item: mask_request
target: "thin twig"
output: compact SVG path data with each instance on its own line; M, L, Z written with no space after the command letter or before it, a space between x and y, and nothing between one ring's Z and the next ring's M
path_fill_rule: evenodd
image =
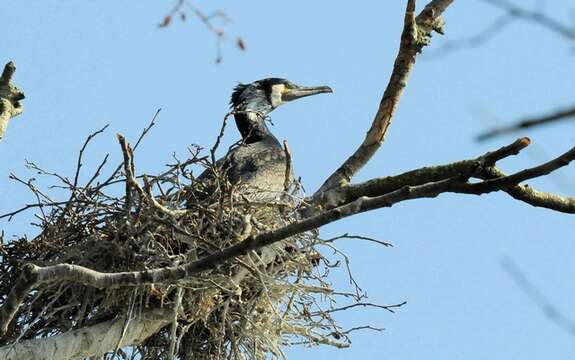
M575 107L570 107L541 116L528 118L518 121L512 125L495 128L487 131L477 136L477 141L483 141L502 135L515 132L521 130L559 122L560 121L575 119Z
M575 335L575 321L571 319L559 311L555 305L530 281L528 279L514 262L510 258L505 258L502 263L503 267L523 293L538 306L545 316L560 328L573 336Z

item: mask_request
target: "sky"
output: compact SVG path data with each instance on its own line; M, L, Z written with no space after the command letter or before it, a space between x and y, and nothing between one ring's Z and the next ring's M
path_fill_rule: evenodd
M108 123L111 127L87 148L85 168L94 168L107 152L117 164L122 156L114 134L120 132L133 142L159 107L159 121L135 154L139 173L155 173L172 160L173 153L185 159L188 144L211 145L218 133L232 88L239 82L249 82L266 77L284 77L303 85L329 85L336 93L304 99L276 110L272 115L275 136L289 141L295 169L310 194L355 149L368 129L393 66L403 21L404 1L209 1L194 2L206 13L221 9L234 21L224 27L230 42L222 45L223 61L215 65L216 45L213 35L192 15L161 30L157 25L175 2L4 0L0 20L0 64L13 59L17 66L14 82L26 92L25 113L12 120L0 148L0 214L34 201L31 194L8 178L10 171L22 177L36 176L24 167L25 158L55 172L73 175L77 154L87 135ZM571 358L575 353L575 335L558 327L522 292L501 264L510 258L562 314L575 320L574 294L575 217L520 203L501 193L478 196L444 194L437 198L410 201L331 224L321 229L325 239L348 232L392 242L395 247L385 248L354 240L343 240L337 245L351 257L354 276L373 302L383 304L408 303L395 314L369 309L355 309L338 317L344 328L368 324L386 329L382 333L356 332L350 349L341 350L323 347L287 349L290 358L373 359L510 359ZM534 145L499 165L507 172L517 171L555 157L575 145L575 125L571 121L478 144L476 134L527 115L540 114L574 104L575 68L573 45L553 32L527 22L514 22L485 44L448 53L440 50L447 43L479 33L502 13L480 1L456 1L445 14L446 36L436 36L418 59L383 148L355 178L356 182L421 167L475 157L523 136L530 136ZM574 165L529 183L543 190L575 195ZM545 1L547 14L575 25L575 5L569 0ZM7 236L31 233L32 211L0 224ZM334 287L349 287L343 272L333 277ZM233 144L239 136L235 129L225 133L224 145ZM232 43L238 35L244 39L247 51L241 51ZM542 1L520 1L528 7ZM41 187L51 184L38 178Z

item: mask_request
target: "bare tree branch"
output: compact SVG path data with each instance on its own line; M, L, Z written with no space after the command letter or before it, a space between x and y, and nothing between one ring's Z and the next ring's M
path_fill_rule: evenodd
M163 309L148 309L136 314L130 321L130 326L124 329L125 316L119 316L118 318L91 326L46 338L27 340L6 346L0 347L0 358L6 360L49 360L53 359L64 360L84 359L103 355L117 346L122 347L140 343L168 324L172 320L173 309L165 308ZM126 330L119 345L118 340L124 330Z
M419 15L415 18L415 0L408 0L399 50L389 82L385 90L377 112L364 140L357 150L325 181L318 191L320 193L332 188L348 184L352 178L371 158L383 143L387 132L403 91L407 84L408 77L415 62L417 54L429 43L433 31L443 33L443 21L441 17L444 10L451 4L453 0L435 0L430 2Z
M15 72L16 68L14 62L11 61L6 64L2 73L0 77L0 86L7 86L11 81L12 77Z
M464 38L447 41L437 49L426 54L426 58L429 59L430 57L435 58L441 57L464 48L477 47L486 43L499 34L500 34L503 29L513 23L515 18L508 14L499 17L492 21L485 29L478 33Z
M533 188L528 185L521 184L519 185L507 186L501 190L505 192L517 200L522 201L535 207L541 207L556 211L567 213L575 213L575 197L566 197L551 193L540 191ZM494 167L487 169L481 174L478 177L482 179L493 179L507 176L502 171Z
M327 209L346 203L353 201L360 197L365 196L371 197L380 195L394 191L406 186L414 186L446 179L454 177L467 178L472 177L480 173L484 169L492 166L498 161L504 158L517 154L531 143L528 138L520 138L513 143L503 147L495 151L487 153L475 159L461 161L449 164L422 168L409 171L399 175L376 178L362 183L345 186L314 195L310 202L318 204Z
M524 129L554 123L565 120L570 120L575 118L575 107L570 107L544 115L535 117L531 117L517 121L517 122L508 126L504 126L489 130L477 136L477 141L484 141L497 136L515 132Z
M506 0L480 0L500 9L504 12L501 16L492 21L486 28L473 35L459 39L447 41L438 49L429 54L434 57L444 56L448 54L465 48L478 47L486 43L494 38L501 33L507 27L517 21L527 21L549 30L565 38L569 41L575 41L575 27L564 24L539 10L529 10Z
M353 201L363 196L373 197L394 191L406 186L415 186L438 181L454 177L465 178L474 178L493 181L466 185L455 192L482 194L488 191L489 184L496 184L495 188L505 192L514 198L536 207L541 207L567 213L575 213L575 198L561 196L536 190L527 185L504 185L508 182L520 182L532 177L532 175L541 176L544 172L553 171L571 160L573 156L573 149L546 164L514 174L511 179L502 171L494 166L494 162L507 156L514 155L529 144L529 139L521 138L512 144L490 153L485 154L475 159L465 160L449 164L417 169L399 175L377 178L358 184L353 184L328 191L317 196L311 201L320 204L321 208L329 208Z
M11 81L16 69L15 64L11 61L5 65L4 69L0 78L0 141L4 138L10 119L21 114L24 111L20 101L24 99L24 93L17 87L12 84Z
M517 285L521 291L527 295L529 299L535 303L545 315L547 317L556 325L571 335L575 335L575 322L559 311L545 295L529 280L512 260L505 258L502 263L503 267Z
M164 17L162 21L158 26L162 28L169 26L174 18L175 17L179 17L181 21L187 21L187 11L190 11L196 18L200 20L207 30L215 36L217 47L217 54L215 62L218 64L223 60L222 49L222 42L226 41L230 41L223 28L218 27L214 24L214 20L218 19L222 21L226 24L231 22L230 18L222 11L216 11L210 14L206 14L191 2L186 0L176 0L176 3L169 13ZM244 41L240 36L235 39L235 46L239 49L243 51L247 48Z
M484 181L480 183L470 184L466 187L474 194L481 194L494 191L497 191L508 186L515 185L526 180L546 175L562 167L566 166L575 159L575 147L554 159L538 166L523 170L511 175Z

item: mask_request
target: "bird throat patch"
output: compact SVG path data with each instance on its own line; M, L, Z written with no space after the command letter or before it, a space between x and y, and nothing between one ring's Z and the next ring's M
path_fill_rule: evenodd
M272 107L276 107L282 104L282 94L287 90L285 85L283 84L273 84L272 87L270 96L270 100Z

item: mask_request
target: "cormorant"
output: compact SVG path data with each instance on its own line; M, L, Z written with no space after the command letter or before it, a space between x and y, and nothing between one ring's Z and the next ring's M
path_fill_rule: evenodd
M243 188L242 193L252 200L257 200L261 201L275 199L284 191L284 186L286 166L286 157L283 147L267 127L266 122L268 114L281 105L287 102L304 97L324 93L331 93L332 89L328 86L306 87L297 85L285 79L277 78L267 78L248 84L240 84L235 87L231 97L230 103L237 127L242 137L241 145L230 151L224 158L218 161L231 183L240 183ZM203 173L199 179L209 174Z

